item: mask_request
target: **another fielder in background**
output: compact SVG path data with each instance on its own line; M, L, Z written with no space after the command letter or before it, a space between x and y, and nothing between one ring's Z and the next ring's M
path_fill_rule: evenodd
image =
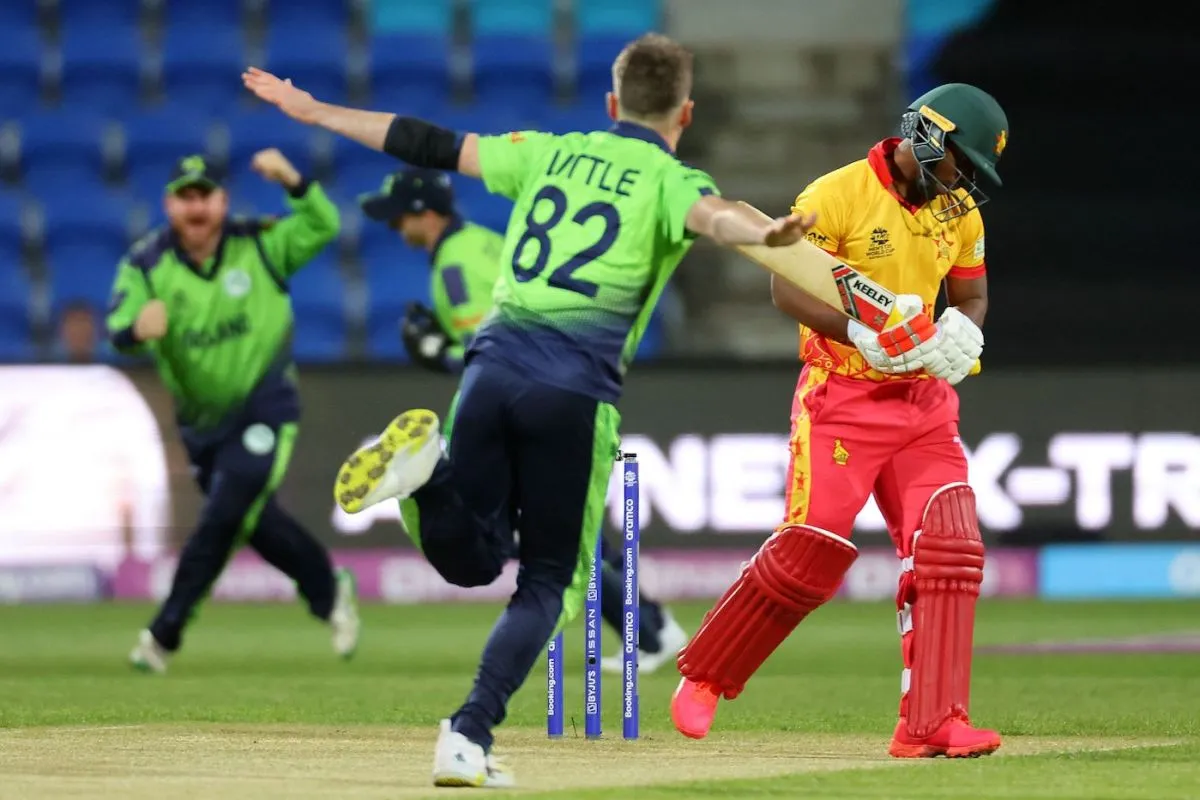
M272 149L255 154L252 169L286 189L294 213L284 218L228 219L228 199L218 169L199 155L181 159L167 188L164 204L169 224L139 240L118 268L108 326L114 346L122 351L146 352L153 357L161 377L174 396L181 433L197 481L207 500L197 527L182 550L170 593L130 656L134 667L165 672L169 655L179 649L184 628L238 546L245 543L295 581L312 614L331 625L335 652L347 658L356 648L359 627L353 575L342 569L335 573L326 550L278 504L273 495L284 478L296 436L300 407L289 343L294 319L286 281L339 233L339 213L318 185L305 180L280 152Z
M434 308L415 302L409 304L401 324L401 335L406 351L413 362L433 371L461 374L465 349L491 308L493 288L499 276L503 237L490 229L468 222L455 212L453 189L448 175L441 171L409 168L388 176L378 191L361 196L358 201L365 214L371 219L385 224L401 236L408 246L428 251L430 259L430 294ZM454 417L451 410L446 424Z
M720 696L733 700L762 663L808 614L832 597L858 552L848 540L856 517L873 491L903 566L897 600L903 659L900 717L889 752L896 757L967 756L991 753L1002 744L997 732L971 727L968 706L975 606L982 579L984 551L958 428L959 402L952 386L968 374L983 348L982 326L987 304L980 180L999 186L995 165L1008 140L1008 122L996 100L973 86L950 83L919 97L902 117L902 137L882 140L861 160L814 180L798 197L793 211L817 212L818 220L808 239L890 291L919 296L913 316L880 335L782 281L772 281L774 304L801 323L800 357L805 361L794 398L786 519L715 606L677 661L683 678L672 702L672 718L681 734L700 739L710 730ZM930 317L943 282L949 305L936 324Z
M295 119L327 128L414 165L483 177L489 190L515 200L493 311L470 346L448 458L443 456L436 414L419 409L399 415L375 444L362 448L344 463L334 493L349 513L393 497L413 497L419 505L419 533L425 555L449 582L465 586L490 584L498 577L512 549L511 507L519 512L520 534L517 588L486 644L472 690L465 703L442 725L435 751L433 781L436 786L512 786L513 776L490 755L494 730L506 717L509 698L523 683L557 629L581 610L618 442L618 402L625 372L665 283L699 234L726 244L790 245L800 240L813 220L796 215L768 222L749 219L735 203L719 198L711 177L676 160L674 147L692 118L692 58L684 48L663 36L648 35L626 46L614 64L614 90L606 99L614 125L610 130L560 136L530 131L497 136L461 135L414 118L328 105L268 73L250 68L243 78L248 87Z
M465 349L492 307L493 291L498 278L505 237L489 229L469 222L456 213L452 184L445 172L410 167L387 177L378 192L359 197L365 215L392 228L411 246L429 251L431 262L430 294L434 308L411 302L401 323L402 342L413 361L429 369L457 374L462 371ZM688 637L665 607L639 592L639 671L650 674L673 658ZM602 614L607 624L620 634L622 630L622 550L612 547L602 536ZM405 530L420 549L416 502L408 498L399 502ZM456 393L442 425L443 436L449 440L460 393ZM623 667L620 652L603 659L601 665L606 672L619 673Z

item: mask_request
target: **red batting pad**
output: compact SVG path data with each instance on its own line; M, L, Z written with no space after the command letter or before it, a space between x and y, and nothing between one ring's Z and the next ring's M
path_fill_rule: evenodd
M708 683L732 700L742 691L746 682L805 617L835 594L846 572L857 556L857 549L849 541L815 528L799 525L788 525L780 528L764 543L732 586L706 616L699 630L678 656L677 663L682 675L694 681Z
M918 738L931 735L949 717L968 713L975 607L983 577L984 551L976 514L974 493L966 484L954 484L936 494L929 503L920 535L916 538L913 558L916 594L913 612L913 654L907 723L909 733Z

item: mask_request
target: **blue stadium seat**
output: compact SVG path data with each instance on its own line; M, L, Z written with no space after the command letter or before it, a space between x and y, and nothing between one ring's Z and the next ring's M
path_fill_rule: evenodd
M30 27L7 27L0 17L0 119L11 119L37 103L40 90L41 58L41 44L37 29Z
M38 3L33 0L21 0L0 3L0 30L34 29L38 23Z
M8 269L22 271L24 261L21 241L16 238L5 237L0 239L0 274ZM1 306L5 298L0 298Z
M535 37L548 39L552 36L554 24L554 0L470 0L471 26L473 35Z
M260 104L261 108L241 114L227 116L224 121L225 130L229 136L228 164L232 171L248 170L253 157L258 151L268 148L278 148L303 174L310 175L313 167L312 151L314 144L313 128L290 120L274 110L269 110L265 104Z
M107 308L117 265L128 248L113 248L98 242L80 242L60 244L47 252L49 270L52 312L57 314L67 303L84 301L101 311Z
M384 261L390 259L410 259L412 255L401 251L408 248L399 235L385 224L364 218L359 231L358 252L360 259L366 254L372 259L377 259Z
M249 216L272 215L283 215L289 212L284 190L277 185L267 181L248 169L235 171L227 186L230 194L231 212Z
M153 200L161 196L172 169L179 159L190 154L209 152L210 117L182 104L173 104L154 109L135 112L122 119L125 135L125 162L126 172L138 197L145 200Z
M502 134L527 129L526 123L537 116L529 112L502 106L498 107L480 103L475 103L470 105L450 105L437 109L430 119L443 127L460 132L473 132L481 134Z
M386 175L404 166L398 161L389 165L368 161L366 162L350 162L337 171L333 190L342 201L356 207L361 194L378 191Z
M289 292L294 305L298 307L315 308L334 311L340 316L344 309L345 284L336 260L327 252L322 252L308 264L301 268L289 281Z
M376 33L390 33L445 37L451 34L453 26L454 0L422 0L418 3L411 0L375 0L371 5L371 29Z
M562 107L550 106L538 113L538 129L551 133L562 134L574 132L589 132L606 129L612 125L612 120L608 117L602 97L596 98L591 97L583 98L572 106Z
M489 193L481 181L454 174L452 181L454 186L457 210L467 219L502 233L506 230L512 212L513 204L507 198Z
M342 195L351 201L359 193L378 189L386 175L403 168L403 164L392 157L365 147L342 137L333 140L332 157L333 182L338 188Z
M177 27L206 27L215 26L238 29L243 25L246 3L242 0L171 0L164 4L166 15L166 24L169 29Z
M136 27L113 20L97 19L91 21L68 18L63 31L61 43L62 65L62 89L64 104L74 108L91 108L99 112L110 113L136 104L140 86L143 43Z
M430 305L428 259L425 255L406 246L394 237L391 241L377 240L380 244L370 246L360 253L369 296L366 330L368 353L373 357L393 360L407 360L399 334L399 324L408 303L414 301Z
M662 22L662 11L658 2L654 0L576 0L575 25L577 31L582 35L616 35L631 40L645 33L660 29Z
M66 189L84 183L95 183L101 180L104 167L104 155L102 145L106 124L100 117L89 113L62 110L33 113L20 119L21 143L21 168L24 183L38 193L54 191L58 188Z
M59 22L65 26L80 24L86 28L117 26L132 28L138 24L142 9L142 3L132 0L57 0ZM17 2L29 2L29 0L17 0Z
M43 232L45 247L49 250L66 245L93 244L123 253L131 243L131 223L135 204L126 194L99 189L83 189L77 193L39 198L43 215Z
M31 288L27 277L18 263L10 262L4 257L2 244L0 244L0 361L7 362L25 361L30 359L33 353L30 328L29 309L31 305Z
M452 90L449 66L450 52L450 39L442 35L398 34L372 37L370 44L370 77L373 107L379 110L389 110L417 116L426 115L430 109L446 101L451 95Z
M473 41L473 82L476 101L490 107L503 108L519 114L529 113L552 102L554 95L554 54L552 40L545 38L504 35L479 35Z
M106 307L117 264L131 245L130 225L134 204L126 195L97 189L83 189L70 195L41 198L44 216L44 238L43 249L49 269L52 306L56 311L66 302L84 300L101 309Z
M250 102L250 95L241 84L240 75L246 64L244 42L240 28L216 23L205 23L192 25L172 24L167 27L163 45L162 64L162 77L167 97L173 102L183 103L196 110L216 114L227 113L241 101Z
M577 39L576 80L576 95L580 102L602 104L606 92L612 91L612 64L616 57L628 42L630 37L619 34L597 34L593 35L582 35Z
M335 261L327 250L299 271L289 282L295 317L294 355L300 361L323 361L336 360L344 356L346 333L344 301L345 286Z
M24 240L24 230L22 226L22 221L24 204L20 196L14 192L0 191L0 266L5 263L18 264Z
M290 25L275 17L267 38L265 69L283 78L288 78L319 100L338 103L344 102L347 94L346 65L349 50L345 27L325 25ZM300 7L303 3L288 3L286 7Z
M267 15L273 27L302 28L321 28L343 30L350 24L350 8L352 3L344 0L274 0L267 3Z

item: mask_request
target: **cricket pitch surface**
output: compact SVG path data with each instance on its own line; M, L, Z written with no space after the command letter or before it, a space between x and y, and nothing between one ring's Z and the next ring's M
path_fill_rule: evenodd
M0 731L0 799L118 797L126 800L223 797L231 800L279 798L442 798L448 794L429 785L435 729L280 725L160 724L152 725L35 728ZM639 787L695 781L760 778L813 772L915 767L932 762L897 761L886 756L887 738L843 735L728 733L700 742L654 737L636 741L568 739L551 742L539 731L503 728L496 752L511 758L520 786L502 795ZM1172 743L1119 737L1010 737L995 758L1011 758L1044 753L1119 750Z

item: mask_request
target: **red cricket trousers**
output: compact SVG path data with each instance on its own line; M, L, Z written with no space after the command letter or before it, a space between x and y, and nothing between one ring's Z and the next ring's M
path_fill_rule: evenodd
M937 489L949 483L967 482L967 463L958 432L958 394L944 381L926 378L900 379L881 382L845 377L808 365L801 372L793 402L790 444L791 458L787 484L785 522L811 525L850 539L855 518L873 491L899 557L909 557L913 532L920 528L927 502Z

